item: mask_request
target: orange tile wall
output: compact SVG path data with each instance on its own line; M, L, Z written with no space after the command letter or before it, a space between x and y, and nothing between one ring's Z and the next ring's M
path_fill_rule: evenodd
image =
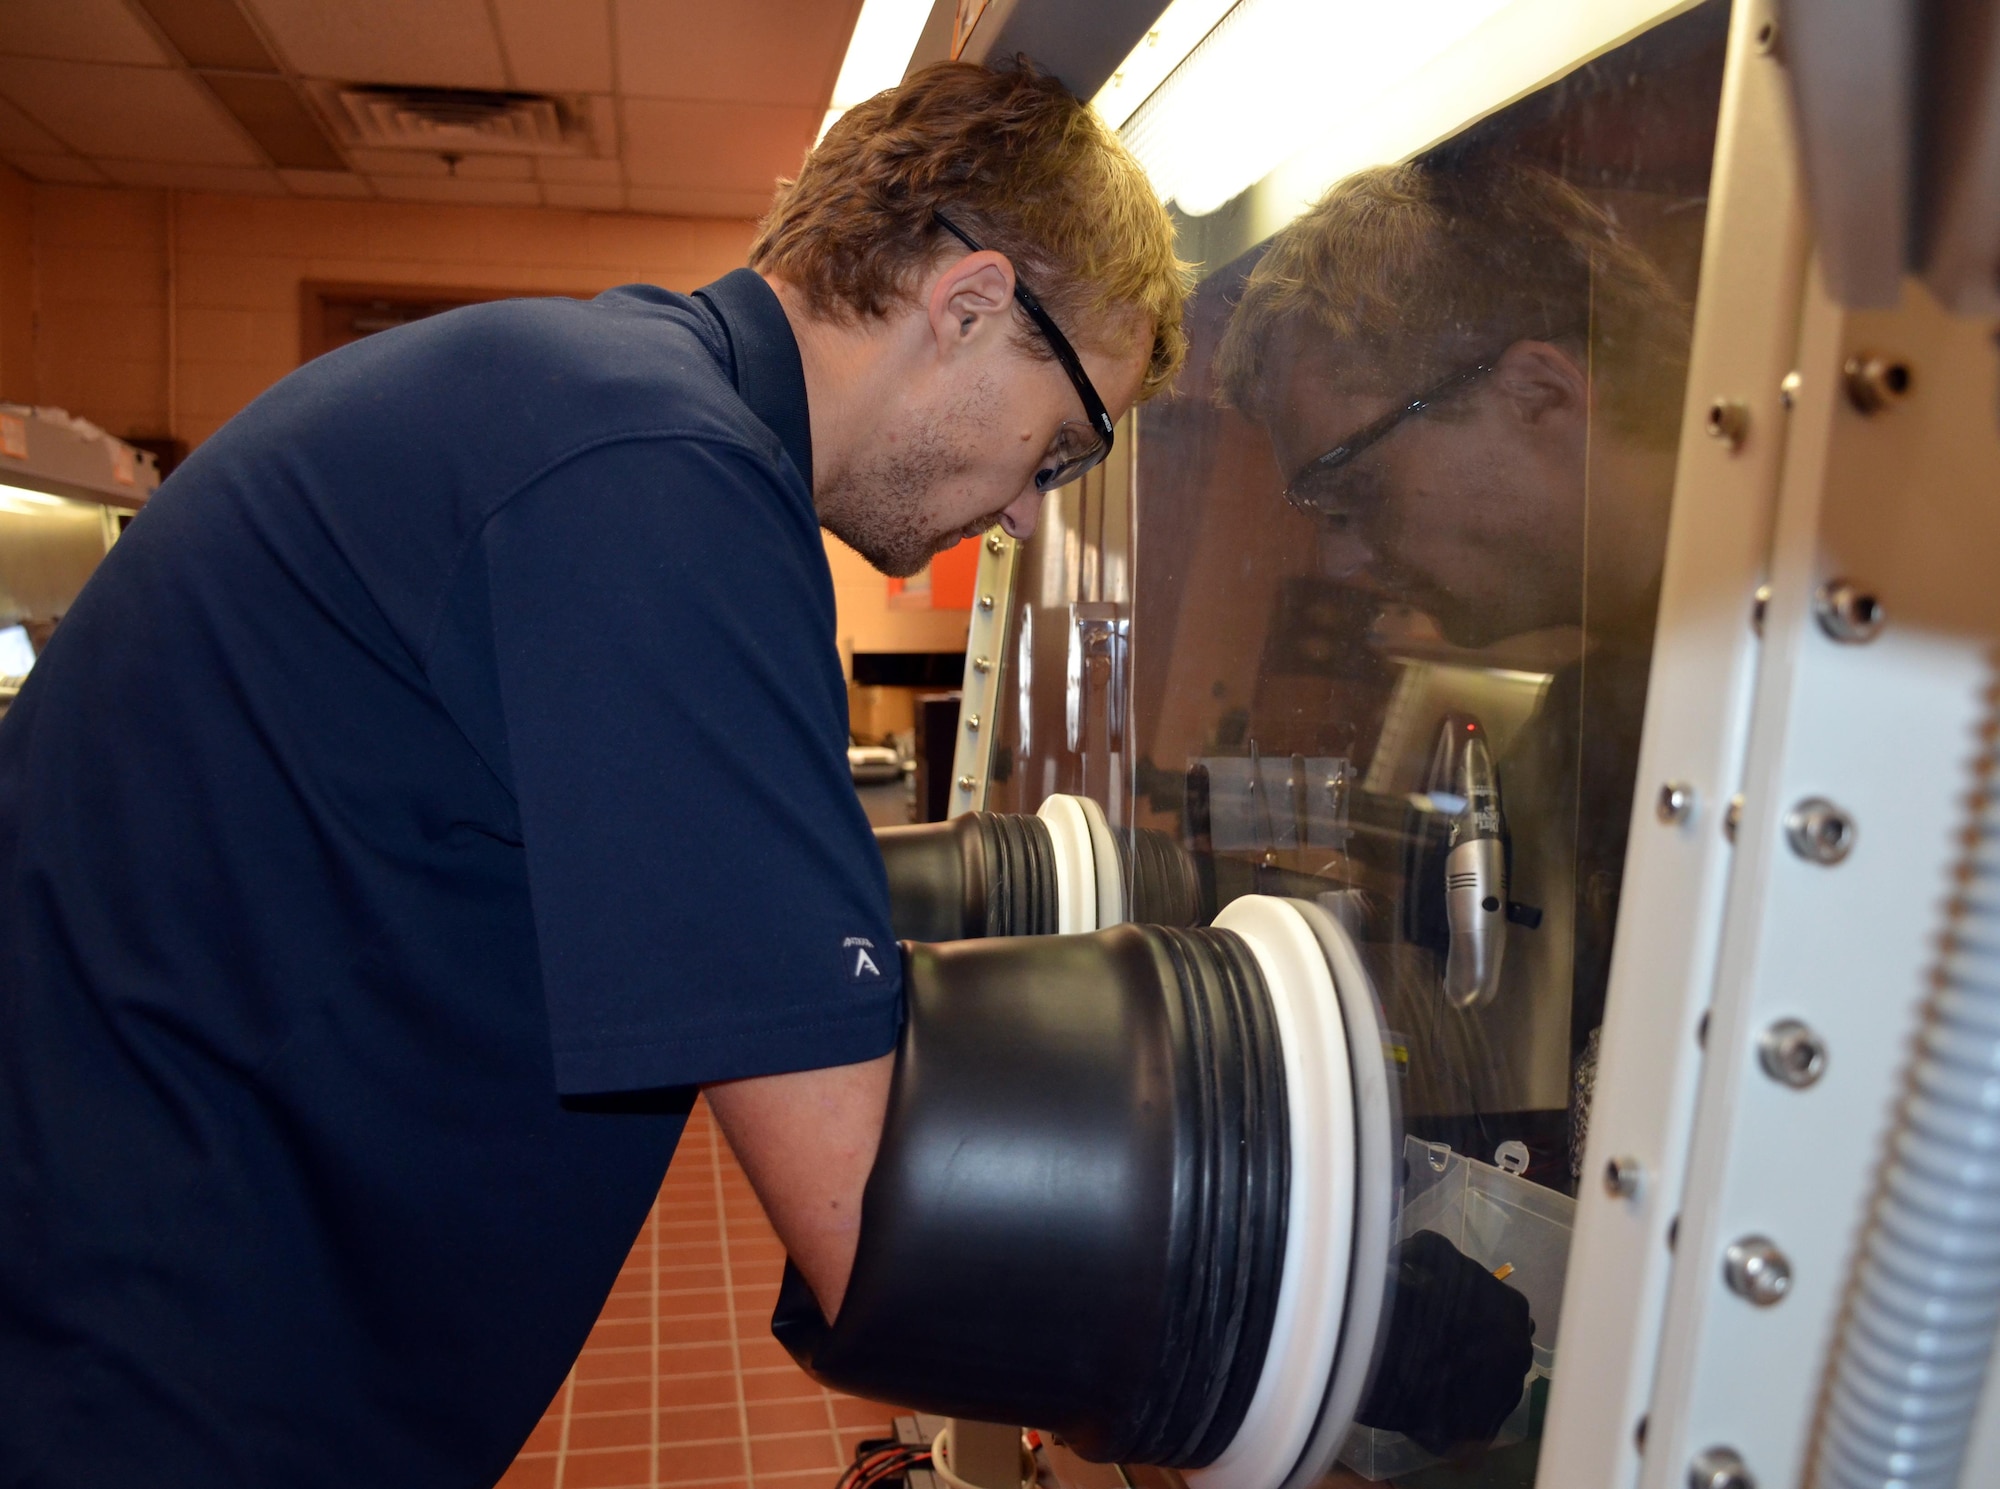
M747 221L664 218L552 210L304 200L40 185L33 187L36 389L40 401L65 406L120 434L171 433L194 445L301 359L301 283L313 280L406 286L446 286L586 294L636 279L688 290L743 264L753 228Z
M0 398L33 403L33 287L34 265L32 185L12 169L0 164Z

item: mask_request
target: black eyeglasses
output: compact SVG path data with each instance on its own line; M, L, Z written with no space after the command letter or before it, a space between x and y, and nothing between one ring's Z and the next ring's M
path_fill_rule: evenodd
M1041 333L1080 397L1088 424L1065 419L1033 480L1038 491L1046 492L1072 482L1102 462L1113 448L1114 424L1069 341L1016 273L1013 296ZM983 248L941 213L933 212L936 223L975 253Z
M1495 363L1483 362L1457 371L1351 435L1347 439L1305 464L1292 476L1285 489L1286 500L1297 509L1317 516L1344 515L1344 508L1331 491L1326 489L1326 480L1395 430L1403 421L1426 410L1444 396L1494 370Z

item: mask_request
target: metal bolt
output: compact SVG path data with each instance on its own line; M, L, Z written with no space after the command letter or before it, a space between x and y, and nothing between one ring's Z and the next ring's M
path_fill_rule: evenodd
M1905 363L1864 351L1848 359L1843 368L1844 385L1850 402L1856 410L1865 415L1878 414L1890 408L1912 390L1913 376Z
M1789 1291L1792 1275L1789 1260L1779 1248L1766 1237L1754 1235L1742 1238L1730 1244L1725 1253L1724 1272L1725 1281L1732 1292L1760 1307L1769 1307L1781 1301Z
M1618 1156L1607 1161L1604 1174L1604 1188L1613 1198L1626 1199L1636 1199L1641 1189L1645 1173L1644 1166L1637 1158L1629 1156Z
M1835 578L1820 586L1814 597L1815 615L1823 632L1834 641L1850 644L1861 644L1872 640L1881 631L1886 619L1884 608L1878 596L1852 580Z
M1795 1019L1785 1019L1774 1023L1760 1035L1758 1049L1759 1063L1766 1074L1780 1083L1795 1089L1805 1089L1816 1083L1823 1073L1826 1065L1826 1048L1819 1036L1807 1025Z
M972 661L972 665L975 671L982 674L989 672L992 666L990 658L983 656L975 656Z
M1838 806L1822 798L1802 799L1787 815L1784 823L1788 841L1794 852L1806 860L1828 866L1838 864L1850 854L1859 832L1852 818Z
M1681 781L1670 781L1661 786L1656 802L1656 814L1663 824L1676 825L1686 822L1693 814L1696 802L1695 788L1689 783Z
M958 789L970 791L976 786L975 778L969 773L958 777L955 783Z
M1787 373L1780 383L1780 404L1787 412L1795 407L1798 396L1803 386L1803 380L1800 374L1795 370Z
M1753 608L1752 621L1754 633L1761 638L1764 632L1766 618L1772 594L1770 585L1766 583L1758 586L1753 595Z
M1741 447L1749 431L1750 411L1747 403L1738 399L1718 398L1711 403L1705 419L1705 430L1710 437L1723 443L1732 451Z
M994 606L994 596L990 593L979 596L978 603L980 609L986 611L991 611Z
M1737 839L1744 807L1744 798L1741 792L1731 797L1724 815L1723 828L1726 840L1733 844Z
M1722 1446L1714 1446L1697 1453L1690 1463L1688 1479L1689 1489L1756 1489L1757 1482L1736 1450Z
M976 733L980 726L980 717L976 714L966 716L965 727L968 732Z
M997 555L1004 551L1004 541L998 533L989 533L986 539L986 547L990 553Z

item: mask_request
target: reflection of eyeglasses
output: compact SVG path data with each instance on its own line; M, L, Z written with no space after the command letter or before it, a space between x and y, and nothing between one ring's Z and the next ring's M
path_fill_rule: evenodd
M1324 481L1383 439L1407 419L1430 408L1437 400L1493 370L1496 363L1483 362L1455 372L1410 400L1368 424L1331 449L1309 461L1294 474L1284 490L1287 501L1297 509L1312 515L1333 516L1344 515L1335 490L1326 488Z
M1112 450L1114 424L1072 346L1016 273L1013 297L1040 331L1080 397L1088 424L1065 419L1033 480L1038 491L1045 492L1070 483L1101 463ZM941 213L932 213L937 224L975 253L982 247Z

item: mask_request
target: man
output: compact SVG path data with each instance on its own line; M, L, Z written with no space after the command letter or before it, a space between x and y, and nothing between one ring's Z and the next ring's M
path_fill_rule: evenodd
M744 269L689 297L635 286L587 302L516 302L461 311L346 347L284 379L191 456L119 543L63 624L0 730L0 1484L484 1486L502 1472L570 1365L649 1206L699 1085L826 1312L840 1308L901 1012L882 870L845 769L846 719L819 523L896 575L996 520L1025 537L1043 490L1102 457L1112 421L1175 370L1182 282L1167 221L1136 163L1051 80L947 65L848 113L778 198Z
M1413 1034L1435 1019L1440 1046L1474 1035L1493 1043L1463 1049L1443 1088L1478 1111L1561 1108L1573 1058L1600 1020L1634 779L1687 359L1689 310L1653 262L1605 212L1556 176L1488 151L1358 173L1279 234L1251 271L1216 356L1223 397L1266 427L1292 504L1319 519L1322 571L1428 615L1447 640L1469 649L1545 631L1546 651L1569 648L1535 717L1500 762L1500 781L1514 833L1512 896L1543 911L1540 928L1509 927L1503 987L1490 1015L1464 1021L1442 1015L1434 984L1415 989L1392 1014Z

